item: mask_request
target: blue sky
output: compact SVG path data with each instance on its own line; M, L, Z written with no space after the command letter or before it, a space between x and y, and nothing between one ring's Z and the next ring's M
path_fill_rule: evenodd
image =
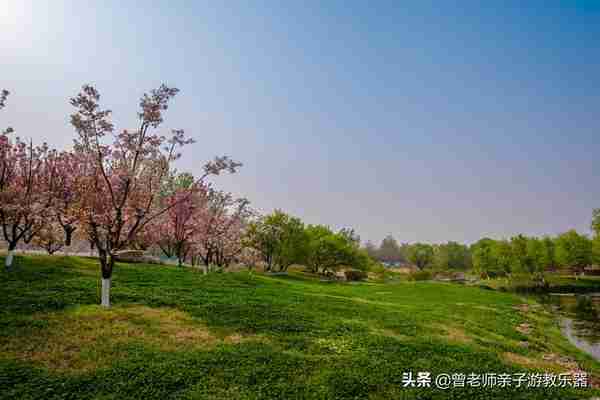
M473 241L483 236L502 237L517 234L554 234L572 228L588 233L592 207L600 207L600 3L592 1L485 2L394 2L217 2L185 1L153 2L8 0L0 14L0 50L2 57L0 84L12 92L7 108L2 112L0 126L12 125L21 136L67 148L75 134L68 124L69 99L83 83L95 83L119 128L134 128L138 96L163 82L182 89L166 116L165 128L182 128L198 141L185 152L178 168L193 171L214 155L227 154L245 163L239 174L216 179L222 188L247 197L264 213L279 207L312 223L354 227L363 238L378 241L388 233L405 242Z

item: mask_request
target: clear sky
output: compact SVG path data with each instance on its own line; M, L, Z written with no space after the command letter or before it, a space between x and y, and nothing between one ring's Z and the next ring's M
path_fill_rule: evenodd
M198 141L185 152L178 168L197 172L206 159L224 153L245 163L239 174L216 180L222 188L249 198L257 209L266 212L278 207L311 223L354 227L364 239L381 240L387 233L404 242L473 241L485 235L498 238L515 234L554 234L572 228L588 233L592 208L600 206L600 1L513 1L491 2L451 1L300 1L296 2L228 1L119 1L3 0L0 5L0 86L12 92L7 108L0 115L0 126L13 126L19 135L59 147L69 147L75 131L68 125L69 100L83 83L95 83L119 128L134 128L139 95L163 82L181 89L166 117L165 128L182 128Z

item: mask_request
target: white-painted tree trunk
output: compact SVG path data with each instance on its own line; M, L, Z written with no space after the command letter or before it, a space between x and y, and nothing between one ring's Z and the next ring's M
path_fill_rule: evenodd
M12 265L14 254L14 250L9 250L7 256L5 260L5 266L7 269L11 267Z
M110 294L111 282L111 278L102 278L101 300L101 306L106 307L110 307Z
M206 265L203 266L203 271L204 275L207 275L208 273L208 266Z

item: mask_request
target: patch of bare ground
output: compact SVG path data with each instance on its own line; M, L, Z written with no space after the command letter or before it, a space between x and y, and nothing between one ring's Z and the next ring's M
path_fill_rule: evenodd
M529 335L531 332L532 328L530 324L526 323L520 323L516 328L517 331L525 335Z
M391 329L387 329L373 328L372 330L371 328L371 333L378 335L379 335L396 339L402 341L408 341L414 339L414 337L413 337L399 333Z
M502 354L502 358L509 363L517 365L528 368L534 368L541 369L547 371L559 372L563 370L559 364L546 360L527 356L510 352L506 352Z
M250 340L263 340L259 336L237 334L219 335L211 331L199 321L183 311L171 308L154 308L137 305L105 309L98 306L85 306L59 313L39 314L32 317L32 321L43 321L43 327L28 328L24 326L22 334L7 337L0 341L0 353L7 357L32 361L54 370L73 371L88 371L107 366L126 355L118 349L125 344L141 343L164 351L175 351L183 349L211 349L220 344L236 344Z
M557 373L570 373L573 377L577 374L584 372L575 360L567 356L563 356L553 353L548 353L544 354L540 357L530 357L505 351L502 356L506 362L528 368L534 368ZM588 381L591 386L596 388L600 387L600 378L593 375L589 377Z
M473 343L473 338L468 335L465 330L457 326L445 325L436 324L432 326L435 330L441 331L444 333L438 336L448 341L459 343Z

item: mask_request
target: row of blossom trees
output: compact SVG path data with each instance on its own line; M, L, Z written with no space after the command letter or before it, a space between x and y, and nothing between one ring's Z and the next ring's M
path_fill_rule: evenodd
M38 146L12 135L14 130L7 128L0 134L0 222L4 239L8 243L7 270L11 269L14 251L21 242L35 244L51 254L71 245L74 236L88 242L97 251L101 275L101 304L109 308L112 274L119 252L123 250L158 248L164 255L177 259L179 264L202 265L205 274L213 264L224 268L235 262L251 266L263 262L267 271L275 267L284 272L292 264L303 263L315 272L328 273L343 265L364 269L370 264L366 253L359 249L360 238L351 230L336 232L325 226L306 226L298 219L279 211L260 217L250 208L247 200L216 189L206 181L208 177L226 172L235 173L241 165L225 156L216 158L204 165L200 176L177 172L172 164L181 157L181 149L193 142L180 130L173 130L166 137L158 133L165 111L178 90L164 85L142 96L139 105L137 129L116 131L111 119L111 111L100 106L100 94L93 86L84 85L80 93L69 101L75 110L70 119L76 133L73 149L62 151L52 149L45 143ZM9 93L3 90L0 94L0 108L4 107Z
M247 200L237 200L214 190L205 181L209 176L227 172L234 173L242 165L224 156L204 164L202 176L195 178L191 177L187 185L180 185L171 193L165 193L164 188L174 174L173 164L181 155L180 150L194 141L185 137L183 130L173 130L167 137L157 133L171 100L179 91L164 85L142 96L138 113L139 125L136 130L123 130L116 134L110 118L111 111L100 106L100 94L93 86L85 85L79 94L69 101L75 110L70 119L77 134L72 150L59 152L44 144L36 146L11 135L14 129L8 128L0 133L0 221L3 236L8 245L8 254L5 261L6 269L11 270L14 251L20 242L28 243L33 241L52 252L71 242L74 232L86 239L98 252L102 281L102 305L108 307L112 275L117 252L165 232L175 241L175 254L181 261L189 254L225 264L236 251L225 244L247 213ZM4 90L0 93L0 109L4 108L9 93ZM218 238L205 234L209 231L219 232ZM237 212L230 212L233 202L237 205ZM199 245L204 240L208 245Z
M186 261L193 265L202 264L206 274L210 265L225 267L234 262L241 261L245 248L243 241L247 225L254 213L249 207L249 202L245 199L235 199L231 194L216 190L209 185L194 184L193 177L187 173L176 177L174 184L169 184L163 192L162 200L169 209L154 222L146 234L146 242L158 246L164 255L177 258L179 265Z

